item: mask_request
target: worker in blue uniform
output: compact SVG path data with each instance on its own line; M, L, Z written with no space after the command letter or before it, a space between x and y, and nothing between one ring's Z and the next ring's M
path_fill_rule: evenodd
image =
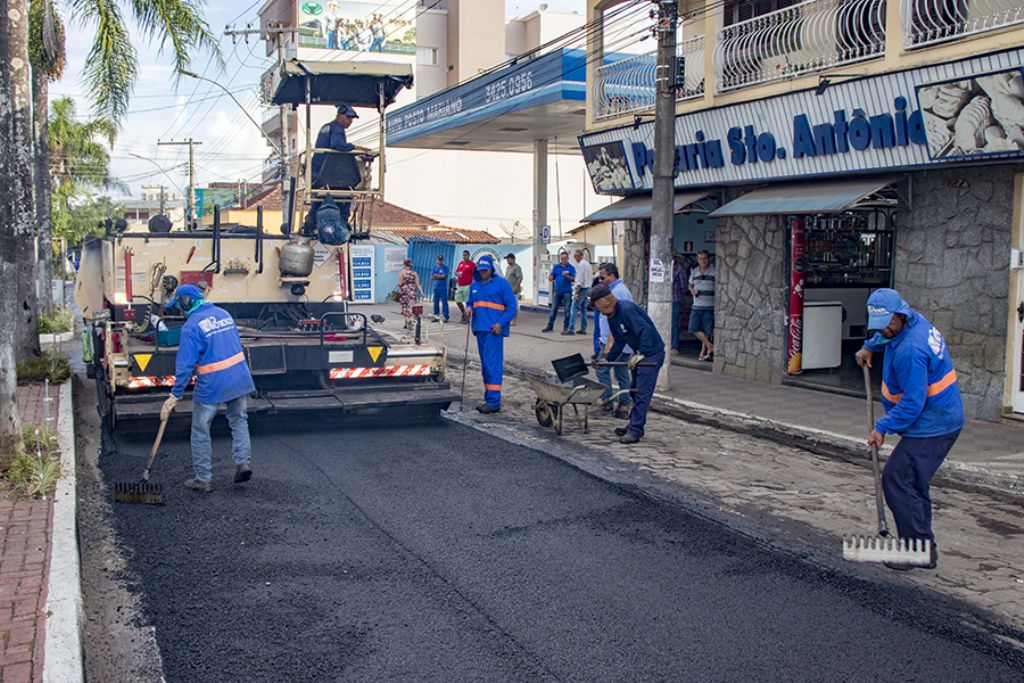
M357 112L351 107L346 105L342 105L337 108L336 118L320 128L315 143L315 149L329 149L341 152L349 152L356 149L355 145L347 141L346 131L358 116ZM312 158L310 168L313 189L353 189L349 187L331 187L320 180L320 173L327 156L328 152L315 152ZM304 223L308 230L316 230L316 213L323 202L315 200L305 218ZM338 203L342 223L347 225L350 213L350 203Z
M477 343L482 369L485 402L476 408L481 413L495 413L500 410L503 373L503 340L510 335L510 324L517 312L517 301L509 283L497 273L491 255L482 255L477 262L467 302L467 311Z
M431 275L431 279L433 283L433 314L436 319L443 312L443 321L447 323L449 318L448 283L450 276L450 268L445 264L443 255L437 255L437 263L432 270Z
M882 394L886 415L876 422L868 438L868 444L882 447L886 434L898 434L901 438L885 465L882 478L886 502L894 517L899 537L906 539L927 539L932 541L930 569L936 567L938 554L934 543L930 481L955 443L965 422L962 400L953 363L947 346L940 332L922 315L911 308L894 289L883 288L873 292L868 300L868 329L877 331L856 354L858 365L871 367L873 353L884 350ZM908 569L910 565L887 564L893 569Z
M179 308L189 317L181 330L181 338L176 358L175 383L161 410L161 420L168 420L194 375L191 442L194 477L187 480L184 486L202 492L212 491L212 447L210 427L220 404L226 404L228 422L231 430L233 459L236 465L234 482L242 483L252 478L250 441L247 419L247 397L255 388L234 320L226 311L206 301L201 290L193 285L182 285L177 290L176 295L166 306Z
M665 357L665 345L653 322L643 309L631 302L618 300L607 285L602 284L593 288L590 297L596 308L607 317L614 343L607 354L607 358L618 358L627 345L633 349L627 365L632 372L631 388L633 397L628 426L616 428L615 433L620 436L620 443L631 444L638 442L644 436L647 413L655 390L658 374Z

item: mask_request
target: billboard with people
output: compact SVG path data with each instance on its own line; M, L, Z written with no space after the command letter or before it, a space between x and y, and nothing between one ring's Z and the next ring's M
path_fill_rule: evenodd
M416 52L415 3L398 3L392 6L387 3L373 3L338 1L317 2L300 0L298 7L299 46L350 51L406 54Z

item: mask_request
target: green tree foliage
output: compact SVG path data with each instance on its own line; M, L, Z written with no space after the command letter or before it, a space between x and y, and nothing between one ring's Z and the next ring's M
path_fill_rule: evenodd
M108 218L113 219L123 217L123 210L108 197L101 196L96 198L80 199L68 203L66 208L58 208L55 199L54 215L56 235L66 239L68 247L76 247L81 245L87 237L103 234L103 228L99 225Z

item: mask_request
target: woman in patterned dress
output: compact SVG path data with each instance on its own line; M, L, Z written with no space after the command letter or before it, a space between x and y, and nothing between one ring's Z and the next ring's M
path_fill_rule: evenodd
M405 329L412 329L412 308L417 298L417 291L421 297L426 297L419 281L418 275L412 268L412 263L411 259L405 259L403 263L403 269L399 274L398 288L402 314L405 320Z

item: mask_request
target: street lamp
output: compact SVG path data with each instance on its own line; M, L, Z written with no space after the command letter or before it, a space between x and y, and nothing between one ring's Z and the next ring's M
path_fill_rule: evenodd
M280 146L269 136L264 132L261 124L256 121L234 95L223 85L216 81L187 70L179 70L179 74L207 82L219 88L230 97L239 108L260 132L261 134L274 149L280 157L282 155Z

